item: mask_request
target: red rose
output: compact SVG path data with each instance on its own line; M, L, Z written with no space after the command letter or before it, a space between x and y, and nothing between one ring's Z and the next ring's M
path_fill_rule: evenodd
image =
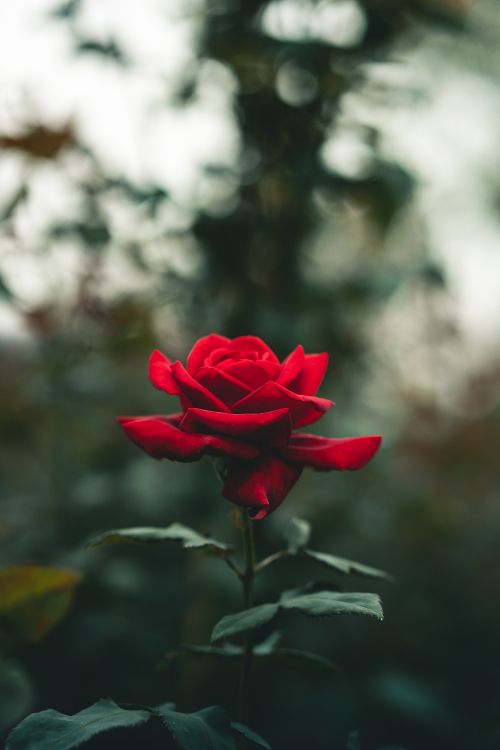
M179 397L182 407L182 413L166 416L122 417L118 420L129 438L152 457L186 462L198 460L205 454L224 457L226 469L222 496L238 505L248 507L254 520L261 519L278 507L299 477L304 466L322 470L352 470L360 468L372 458L380 445L381 437L327 438L291 431L317 421L333 405L332 401L314 396L327 369L328 357L326 353L306 355L300 345L281 363L271 349L259 337L243 336L234 339L212 334L197 341L189 355L186 368L178 361L171 363L160 351L154 351L149 362L149 378L156 388Z

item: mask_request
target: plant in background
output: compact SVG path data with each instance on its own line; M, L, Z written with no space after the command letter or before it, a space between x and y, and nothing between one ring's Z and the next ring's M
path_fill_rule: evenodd
M304 558L342 574L355 574L375 578L388 578L384 571L309 548L310 526L305 520L293 519L286 532L286 546L263 560L256 559L253 522L264 518L281 504L306 465L319 470L352 470L360 468L374 456L381 442L380 436L325 438L293 431L316 421L333 405L331 401L315 396L327 368L327 354L306 354L300 345L282 362L261 339L249 335L230 339L214 334L198 340L189 355L186 368L155 350L150 360L149 375L154 386L180 398L182 413L167 416L123 417L118 419L128 437L153 457L187 462L196 460L206 454L215 458L217 471L223 482L222 496L240 507L240 526L243 542L243 562L236 558L232 547L177 523L164 528L148 527L111 530L91 539L90 546L114 543L151 543L180 542L185 549L204 550L224 560L242 584L244 610L223 617L213 628L209 645L186 645L174 655L195 654L241 661L237 722L231 720L223 707L213 706L191 713L178 712L172 702L153 707L121 707L107 698L69 717L52 709L30 715L11 732L5 750L69 750L109 729L133 727L152 722L163 724L174 743L185 750L228 750L253 745L269 748L268 743L246 726L253 659L285 659L333 670L335 666L319 655L281 647L278 633L258 642L253 632L292 610L312 617L327 617L340 614L360 614L383 618L378 594L340 591L335 585L313 583L281 593L276 601L253 605L254 578L279 559L292 556Z

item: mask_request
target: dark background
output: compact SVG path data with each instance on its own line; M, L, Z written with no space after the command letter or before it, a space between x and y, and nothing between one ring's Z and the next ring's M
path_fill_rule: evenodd
M321 39L318 31L271 35L259 21L266 4L256 0L165 5L165 25L193 20L192 63L165 84L165 109L196 114L209 61L218 61L216 82L238 147L211 151L210 129L185 149L202 150L193 183L201 192L176 193L176 186L108 161L93 145L82 110L45 114L20 84L18 111L6 94L2 103L0 167L14 175L2 193L0 262L2 305L0 528L2 565L41 563L77 569L84 575L67 617L35 643L4 630L0 725L4 731L28 712L49 707L72 713L104 696L132 704L175 700L184 711L220 702L234 712L236 669L207 660L190 660L159 670L162 655L181 642L205 643L218 617L240 607L239 590L222 562L172 546L84 549L88 536L108 528L181 522L234 543L238 536L209 460L190 465L153 461L127 442L114 423L115 415L170 412L176 404L149 386L146 370L150 351L157 346L171 358L184 358L196 339L212 331L234 336L249 333L263 337L282 358L300 342L308 352L329 351L332 363L321 393L338 404L316 428L323 435L383 433L383 449L369 466L353 475L305 473L283 506L256 529L261 556L277 548L289 518L299 514L313 524L313 546L384 568L396 576L393 584L343 579L346 590L376 590L382 594L386 621L350 618L320 621L291 616L283 625L285 644L316 650L341 666L339 675L320 676L272 666L256 672L251 724L278 750L345 748L351 731L359 731L361 750L396 745L412 750L488 750L500 746L500 607L498 467L500 356L492 345L475 346L454 281L463 261L442 254L432 226L451 206L422 202L423 174L433 175L434 153L427 149L428 170L412 168L383 132L403 109L407 114L402 126L428 136L417 106L431 97L432 71L456 70L458 90L464 71L490 81L485 49L494 57L495 5L455 0L363 0L357 8L363 24L348 40ZM137 63L111 31L94 38L80 21L87 2L74 0L30 14L41 36L55 26L71 39L71 54L99 80L99 69L133 74ZM257 587L263 601L319 575L307 563L281 561ZM49 193L55 176L67 181L79 199L44 222L44 190ZM483 189L491 226L498 223L498 184L486 176L480 186L472 181L456 187L466 204ZM345 110L352 96L383 115L378 124L356 124ZM444 142L461 126L466 140L476 137L464 110L448 121ZM106 747L135 748L140 730L106 739ZM107 133L110 148L126 124L119 112ZM163 159L180 159L165 126ZM383 66L408 75L383 82L373 74ZM330 3L291 3L317 15ZM336 161L321 158L331 138L338 144ZM424 60L428 76L417 85L411 75ZM137 153L148 148L148 134L136 131ZM484 329L494 342L495 321L484 319ZM36 49L24 67L37 71Z

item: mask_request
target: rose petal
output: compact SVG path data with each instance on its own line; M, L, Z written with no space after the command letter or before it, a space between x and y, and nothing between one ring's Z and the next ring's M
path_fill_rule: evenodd
M289 408L293 427L310 424L318 420L333 404L331 400L310 396L306 396L294 393L275 382L269 382L249 395L232 405L232 411L236 413L256 413L274 410L281 408Z
M268 381L274 380L280 372L280 365L270 361L264 360L254 361L244 359L237 361L226 360L219 366L221 370L249 386L249 392L258 388Z
M247 441L260 443L269 446L286 446L290 440L291 424L288 409L282 409L256 414L229 414L194 408L190 408L186 413L180 427L185 431L190 432L210 431L233 437L237 437Z
M148 369L150 381L155 388L162 390L169 394L176 395L180 395L180 390L171 373L171 364L167 357L158 350L154 350L151 355Z
M267 360L279 364L279 360L268 345L258 337L249 335L233 338L226 346L233 351L246 352L257 352L261 359Z
M192 406L225 412L230 412L229 408L224 403L198 382L188 373L180 362L176 361L171 366L171 372L174 379L180 390L181 394L184 398L187 406Z
M187 360L187 370L190 374L194 374L197 370L205 364L205 360L214 349L227 345L231 340L218 334L211 334L198 340L189 354Z
M317 391L324 377L328 364L329 357L327 353L313 354L305 355L303 367L301 371L295 379L289 383L288 388L297 393L305 395L314 395Z
M196 372L195 379L209 391L222 401L229 406L251 392L251 388L236 379L226 372L213 367L206 367L204 366Z
M172 415L170 416L133 417L119 417L118 421L129 439L150 455L158 459L165 458L176 461L187 462L198 460L203 454L216 455L225 455L243 458L250 458L256 456L259 451L255 446L245 442L220 436L191 433L184 432L177 426L183 415Z
M260 520L276 509L285 498L301 474L301 466L293 466L274 454L266 454L250 461L236 460L228 462L228 474L222 492L224 497L239 506L248 507L254 520Z
M304 348L300 345L283 361L280 375L276 378L276 382L284 386L288 386L288 384L295 380L303 368L304 362Z
M234 352L226 346L219 348L213 349L209 356L206 358L205 363L206 366L217 366L228 358L231 362L234 356Z
M303 466L307 466L322 470L355 470L360 468L370 461L377 451L381 443L381 436L377 435L346 438L327 438L301 433L292 435L290 443L286 448L280 449L280 453L287 459Z

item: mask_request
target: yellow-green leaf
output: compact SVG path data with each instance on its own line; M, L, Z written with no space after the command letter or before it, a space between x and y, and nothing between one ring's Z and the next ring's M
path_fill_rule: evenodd
M77 571L49 566L35 565L19 565L0 569L0 620L14 628L18 634L30 641L40 640L57 624L66 613L72 601L75 589L81 577Z

